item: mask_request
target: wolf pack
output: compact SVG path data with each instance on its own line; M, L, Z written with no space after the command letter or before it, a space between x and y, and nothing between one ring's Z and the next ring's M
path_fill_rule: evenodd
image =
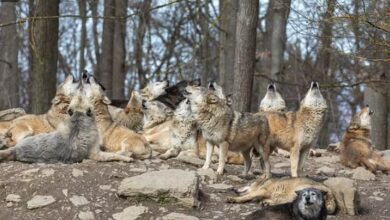
M88 159L104 162L113 161L129 162L157 157L164 160L176 157L198 157L204 159L203 169L209 169L215 160L218 164L216 171L219 176L224 174L226 164L244 165L242 176L253 175L251 171L252 159L258 159L263 173L250 184L235 190L238 196L226 198L226 202L237 203L259 201L265 216L267 212L277 212L286 214L284 219L326 219L328 214L334 214L338 211L334 192L322 183L306 177L304 171L305 160L309 154L317 155L314 148L323 125L327 111L327 102L321 94L319 82L312 82L297 111L287 111L286 103L273 83L269 84L266 93L256 113L234 111L232 97L224 92L222 87L213 81L201 86L200 80L184 80L172 85L167 81L152 82L139 91L133 91L126 108L113 107L102 85L94 76L85 72L78 80L70 74L58 87L50 108L44 115L26 114L22 108L0 110L0 161L19 161L29 163L78 163ZM340 161L345 167L355 168L361 166L374 173L390 171L390 162L384 159L372 144L370 137L372 110L366 105L352 119L337 150L340 155ZM277 177L271 173L270 157L272 153L282 153L290 158L291 176Z

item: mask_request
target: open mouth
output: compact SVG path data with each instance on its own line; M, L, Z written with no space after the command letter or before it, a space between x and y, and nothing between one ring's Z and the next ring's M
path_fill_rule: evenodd
M319 89L319 83L317 82L312 82L311 85L311 89Z
M214 82L209 82L208 87L209 89L215 91Z
M186 88L183 92L183 95L186 96L187 96L191 94L189 91L188 92Z
M143 110L147 110L146 103L146 101L144 100L142 100L142 108Z
M268 85L268 90L271 91L275 91L275 87L274 83L272 83Z

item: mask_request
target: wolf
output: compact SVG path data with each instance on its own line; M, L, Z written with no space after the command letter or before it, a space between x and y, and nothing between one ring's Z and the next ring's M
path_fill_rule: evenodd
M120 155L115 155L111 153L101 152L99 144L99 136L94 116L89 103L86 98L80 95L76 95L71 101L67 113L70 115L53 132L40 134L26 138L17 143L15 147L0 152L0 161L5 160L14 160L31 163L37 162L50 163L55 163L59 162L66 163L76 163L88 158L100 161L108 161L119 160L129 162L133 159L132 158Z
M151 100L156 98L161 95L166 94L165 88L166 89L169 85L169 81L167 80L163 80L165 81L149 82L146 87L142 89L140 93L143 100Z
M21 108L11 108L13 109L8 109L0 111L0 136L4 138L4 137L9 128L12 123L12 119L13 120L26 114L25 110ZM1 147L3 145L1 144L0 144Z
M17 118L13 120L6 134L6 143L7 147L12 147L21 140L27 137L42 133L45 133L53 131L57 128L59 124L63 122L68 116L67 111L71 98L77 91L78 83L76 79L74 79L72 75L68 75L63 83L58 87L55 95L52 100L52 104L48 112L44 114L38 115L28 114Z
M130 155L137 159L147 159L151 157L151 149L148 143L145 138L141 135L129 129L114 122L111 117L109 113L108 106L110 104L110 100L105 94L102 88L95 80L93 76L90 76L87 81L84 82L85 93L91 104L93 108L95 115L100 138L99 143L102 146L104 146L105 150L109 152L117 152L121 153L125 155Z
M114 122L115 122L130 129L136 131L134 132L138 132L142 131L143 125L142 101L142 99L140 95L137 91L133 91L132 93L129 101L124 109L115 107L110 105L109 106L108 105L110 114Z
M325 115L327 111L327 104L320 91L319 84L316 82L312 82L310 88L301 102L298 111L282 113L278 112L267 112L263 113L267 119L269 125L270 133L269 142L270 140L270 148L264 150L267 157L277 147L290 152L291 168L291 177L299 177L303 170L303 166L307 155L317 139L320 131L323 125Z
M367 105L358 113L353 117L344 135L343 135L341 148L340 161L343 165L354 169L360 166L364 167L374 173L377 171L381 171L387 174L390 170L390 161L386 160L381 156L379 152L375 151L370 137L371 125L371 117L374 113Z
M218 174L222 175L224 170L226 154L230 150L242 153L245 165L244 174L247 174L251 166L251 160L250 153L253 147L262 155L264 155L262 146L266 145L269 132L267 120L264 116L258 114L244 113L233 111L231 107L226 100L220 98L215 92L203 87L187 86L185 96L190 100L191 110L194 114L195 119L204 139L207 141L207 147L206 160L203 168L207 170L210 166L214 145L219 146L219 165L217 171ZM269 161L264 159L266 171L266 176L270 175Z
M293 202L300 194L297 195L297 192L305 192L301 190L310 189L316 189L322 191L325 198L324 204L326 208L328 214L335 214L337 206L335 198L332 191L322 183L313 180L308 178L301 178L283 177L281 178L273 177L268 179L264 178L260 178L253 183L251 185L238 190L237 192L243 194L243 195L236 197L227 197L226 201L232 203L242 203L251 201L256 200L260 201L263 206L272 206L289 203ZM300 208L302 212L305 208ZM304 204L300 206L304 206Z

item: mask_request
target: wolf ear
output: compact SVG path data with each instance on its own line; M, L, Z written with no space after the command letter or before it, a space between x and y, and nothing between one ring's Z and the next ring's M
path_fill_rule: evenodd
M213 94L209 94L207 97L207 103L212 104L214 104L218 102L218 97L217 96Z
M70 83L74 82L74 78L72 74L70 74L67 76L66 77L64 81L64 84L69 83Z
M132 92L132 93L129 101L127 107L138 107L140 104L138 100L139 100L135 91Z
M107 105L111 104L111 101L108 97L104 95L103 98L103 103Z
M57 95L52 99L51 103L55 105L56 105L65 100L65 96L61 94L60 94L58 95Z
M320 190L320 192L321 192L323 196L327 196L328 192L323 190Z
M301 194L302 190L299 190L295 191L295 193L299 196Z

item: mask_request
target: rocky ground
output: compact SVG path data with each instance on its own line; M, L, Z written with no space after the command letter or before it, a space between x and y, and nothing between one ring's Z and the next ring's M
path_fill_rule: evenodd
M189 158L186 162L175 159L164 161L157 159L127 163L114 162L108 163L99 163L92 161L69 165L61 164L25 164L17 162L0 163L0 219L148 219L256 219L256 212L260 207L257 203L235 204L224 203L226 196L233 195L232 188L248 184L252 180L242 179L239 175L244 167L236 165L228 165L226 174L219 178L210 170L200 170L203 161ZM390 176L381 174L373 176L363 170L352 170L344 168L338 163L338 156L327 152L324 156L317 158L308 158L305 171L309 176L324 180L333 176L340 176L356 179L361 200L360 212L358 216L348 216L344 215L330 216L329 219L390 219L390 185ZM289 160L281 156L277 155L270 158L274 174L289 175ZM142 196L136 193L143 190ZM198 208L189 208L195 204Z

